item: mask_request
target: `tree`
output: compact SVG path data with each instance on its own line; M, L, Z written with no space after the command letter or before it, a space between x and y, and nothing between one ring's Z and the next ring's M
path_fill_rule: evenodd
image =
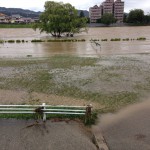
M57 37L61 37L62 34L65 33L68 35L73 35L74 33L78 33L84 31L86 31L82 29L86 29L86 23L87 19L83 17L81 19L78 15L78 13L77 11L71 4L67 3L65 4L61 2L60 2L49 1L45 2L45 8L44 12L40 15L39 22L35 24L33 28L35 29L40 28L38 29L42 32L50 33L52 36Z
M80 18L81 18L85 17L84 13L81 9L80 16L79 14Z
M135 24L139 23L143 23L144 19L144 11L141 9L135 9L130 11L127 19L128 23L137 23Z
M149 24L150 22L150 14L146 15L144 17L144 22L145 24Z
M124 13L123 18L123 22L126 23L127 22L127 18L128 14L126 13Z
M108 25L109 25L116 22L116 20L113 15L114 14L109 13L105 13L102 17L101 19L101 23Z

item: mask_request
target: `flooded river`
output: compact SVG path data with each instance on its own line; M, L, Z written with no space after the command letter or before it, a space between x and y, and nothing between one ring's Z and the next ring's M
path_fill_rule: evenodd
M74 39L84 39L87 41L85 42L55 42L33 43L30 42L33 39L47 39L51 38L50 36L45 33L40 34L40 32L39 31L35 31L31 29L0 29L0 40L11 40L9 39L17 40L15 39L22 40L28 40L29 42L27 43L11 43L13 44L8 43L0 44L0 57L26 57L27 55L31 55L34 57L44 57L51 56L57 54L73 55L82 56L97 56L105 54L108 55L117 54L140 53L150 53L150 26L147 26L143 27L114 27L106 28L108 27L94 28L90 28L88 29L88 33L84 33L76 35L75 35ZM130 41L117 41L113 42L109 40L112 38L119 38L123 39L125 38L136 39L140 37L144 37L147 39L144 41L136 41L138 40ZM97 42L101 45L101 47L97 46L93 43L90 42L90 39L98 39L101 41ZM102 42L101 39L108 39L108 41Z

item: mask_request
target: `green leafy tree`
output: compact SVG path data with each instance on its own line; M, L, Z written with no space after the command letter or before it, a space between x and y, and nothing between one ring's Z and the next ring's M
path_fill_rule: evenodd
M150 22L150 14L146 15L144 17L144 22L145 24L149 24Z
M71 4L67 3L65 4L61 2L48 1L46 2L45 3L45 8L44 12L40 15L39 22L35 24L34 24L33 28L35 29L40 28L38 29L42 32L50 33L52 36L57 37L61 37L62 34L65 33L68 35L73 35L74 33L78 33L86 30L83 29L86 29L86 25L87 19L83 17L81 19L78 15L78 13L77 11Z
M123 18L123 22L126 23L127 22L127 18L128 14L126 13L124 13Z
M101 23L108 25L109 25L116 22L116 20L113 15L114 14L109 13L105 13L102 17L101 19Z
M80 15L80 19L81 18L85 17L84 13L85 12L81 11L79 17Z
M144 19L144 11L141 9L135 9L130 11L127 19L128 23L137 23L135 24L139 23L143 23Z

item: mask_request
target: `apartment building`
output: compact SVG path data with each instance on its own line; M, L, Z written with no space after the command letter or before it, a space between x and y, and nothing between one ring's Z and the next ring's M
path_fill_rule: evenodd
M113 14L114 10L114 0L107 0L102 3L103 11L102 10L103 14L108 13L109 13Z
M92 23L98 22L97 21L97 19L99 19L104 15L102 14L109 13L113 14L115 18L116 18L118 23L119 23L123 22L124 8L124 2L120 0L115 0L117 1L111 0L106 0L99 6L95 5L94 7L90 7L89 11L90 21Z
M116 0L114 3L114 16L117 20L117 22L123 22L124 10L124 2L123 2L120 0Z
M102 10L101 6L98 6L96 5L92 7L91 6L89 10L90 22L95 23L97 22L97 19L100 19L102 14Z

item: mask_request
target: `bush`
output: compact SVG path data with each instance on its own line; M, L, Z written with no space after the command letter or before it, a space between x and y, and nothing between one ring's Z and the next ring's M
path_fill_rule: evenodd
M39 39L35 39L31 40L31 42L45 42L43 40Z
M21 40L16 40L16 43L21 43Z
M15 40L9 40L6 42L11 43L15 43Z
M124 41L129 41L129 38L125 38L125 39L122 40Z
M4 43L4 41L2 40L0 40L0 44Z
M101 39L101 41L109 41L106 39Z
M120 41L122 39L118 38L114 38L116 39L111 39L111 41Z
M146 38L144 37L141 37L137 38L137 40L146 40Z

